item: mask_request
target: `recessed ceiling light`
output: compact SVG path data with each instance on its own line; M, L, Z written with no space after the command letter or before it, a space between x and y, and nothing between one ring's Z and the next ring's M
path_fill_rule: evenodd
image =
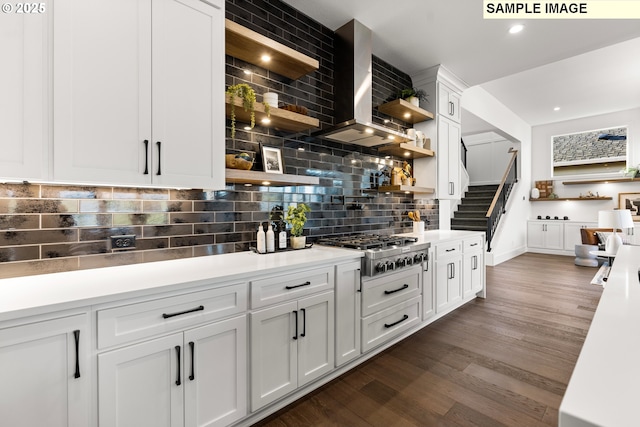
M411 153L407 151L403 153L405 157L409 157L411 154Z
M271 56L267 54L263 54L261 57L261 60L264 62L269 62L271 60Z
M248 131L252 129L251 126L246 126L245 125L244 130Z
M524 29L524 25L520 24L516 24L512 26L511 26L509 30L510 35L511 34L515 34L520 32Z
M404 116L404 118L410 118L411 116L411 114L409 113L405 113Z
M272 123L270 122L272 121L268 118L263 118L262 120L261 118L261 123L266 124Z
M264 181L263 180L262 185L267 186L268 186L272 183L269 181Z
M559 111L560 109L560 107L556 106L556 108L555 106L553 110L555 111Z

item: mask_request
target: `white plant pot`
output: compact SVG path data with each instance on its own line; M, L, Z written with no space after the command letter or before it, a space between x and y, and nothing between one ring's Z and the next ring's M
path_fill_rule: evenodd
M417 107L419 107L419 98L415 97L410 97L406 99L409 102L413 105Z
M306 236L291 236L291 247L294 249L301 249L305 248L306 244Z
M268 92L263 94L263 101L269 104L269 106L274 108L278 108L278 93Z

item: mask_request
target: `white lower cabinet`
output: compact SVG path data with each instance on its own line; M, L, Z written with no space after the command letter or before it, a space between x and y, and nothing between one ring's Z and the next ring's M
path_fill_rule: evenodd
M436 313L440 313L461 302L462 300L462 259L461 242L455 241L456 242L438 243L435 249L436 259L434 263L436 290Z
M98 374L99 426L126 427L224 426L246 415L246 315L240 316L107 352L98 355Z
M0 376L2 383L0 390L0 425L15 427L32 427L36 426L59 427L84 427L89 426L91 373L89 351L90 336L89 319L88 314L78 314L53 319L23 324L5 328L0 325Z
M251 320L251 410L254 411L264 406L333 370L335 362L334 343L334 291L329 291L280 304L275 306L255 311L250 314Z
M433 259L433 250L429 249L427 258L424 262L422 294L423 297L422 302L422 311L423 309L422 317L423 321L435 316L436 312L435 307L435 288L434 284Z
M335 292L335 313L336 317L335 326L335 353L336 351L335 362L336 366L339 366L358 357L361 353L361 330L360 326L361 306L361 286L360 282L361 278L361 265L360 261L356 261L336 266L335 281L336 281Z
M483 240L479 239L464 240L463 253L463 299L466 299L479 292L484 288L484 264L484 252L482 248Z
M527 247L532 248L562 250L564 249L563 237L564 233L564 226L561 221L529 221L527 224Z

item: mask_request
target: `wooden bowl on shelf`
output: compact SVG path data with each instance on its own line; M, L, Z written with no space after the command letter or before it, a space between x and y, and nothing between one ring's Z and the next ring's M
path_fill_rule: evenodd
M225 159L226 168L235 169L246 170L250 170L253 165L253 160L247 160L241 157L238 157L234 154L226 154Z

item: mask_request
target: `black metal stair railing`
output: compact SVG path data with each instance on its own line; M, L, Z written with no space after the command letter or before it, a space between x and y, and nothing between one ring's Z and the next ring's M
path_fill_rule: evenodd
M510 149L508 152L513 153L502 180L496 192L492 202L486 214L487 226L486 232L487 246L487 251L491 251L491 242L500 220L503 214L506 213L506 204L513 187L518 180L517 159L518 150Z

